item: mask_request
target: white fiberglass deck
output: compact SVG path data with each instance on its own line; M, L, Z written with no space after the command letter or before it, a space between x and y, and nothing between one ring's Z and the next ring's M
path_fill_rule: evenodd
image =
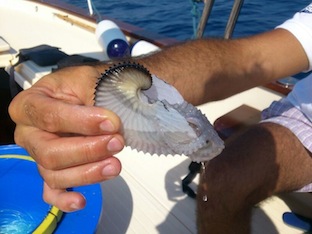
M123 168L120 176L113 180L101 183L104 201L102 217L99 223L97 233L196 233L195 201L185 195L181 190L181 179L187 174L187 170L190 160L183 156L168 157L147 155L125 148L118 156L122 163ZM10 46L9 52L0 53L0 66L8 66L19 49L45 44L58 47L68 54L82 54L103 60L107 58L98 45L93 31L72 25L55 16L63 13L32 2L12 0L0 0L0 35ZM200 106L211 122L217 118L241 105L246 104L260 110L269 105L272 100L280 99L280 95L262 88L256 88L219 102L215 102ZM287 226L282 221L282 214L290 210L281 199L273 197L263 203L260 207L255 209L255 213L253 221L253 233L266 233L270 234L281 233L295 234L303 232ZM36 71L34 77L45 75L46 71L40 74ZM92 23L82 20L84 24L92 26ZM196 188L196 180L192 187ZM21 71L21 79L24 76Z

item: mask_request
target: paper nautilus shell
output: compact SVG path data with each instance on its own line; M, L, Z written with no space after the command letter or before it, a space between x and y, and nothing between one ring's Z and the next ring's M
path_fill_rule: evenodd
M120 117L123 127L122 131L125 139L125 144L136 150L146 153L161 155L173 155L177 154L189 156L191 160L199 162L209 160L216 156L223 150L224 146L223 142L219 137L206 117L201 111L192 105L186 102L176 89L172 86L155 76L150 74L149 71L139 64L129 62L115 65L105 72L98 81L95 93L95 105L113 111Z

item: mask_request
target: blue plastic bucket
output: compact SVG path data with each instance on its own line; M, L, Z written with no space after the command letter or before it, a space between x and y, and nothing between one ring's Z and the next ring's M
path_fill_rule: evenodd
M0 146L0 234L5 233L68 233L94 233L101 215L102 201L102 196L101 189L99 184L79 187L71 189L74 191L78 191L84 195L87 200L87 204L84 210L70 213L63 213L55 207L51 206L43 201L42 196L43 180L38 172L36 164L24 149L16 145L10 145L6 146Z

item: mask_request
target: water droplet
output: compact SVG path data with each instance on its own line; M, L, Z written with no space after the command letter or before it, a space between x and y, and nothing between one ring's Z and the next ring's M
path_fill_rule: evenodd
M202 168L202 170L205 170L206 169L205 164L204 162L201 162Z
M206 167L205 162L201 162L202 167L201 178L203 189L204 192L207 191L207 184L205 183L206 175L205 176L206 171ZM205 194L204 196L203 194L202 200L205 202L209 201L208 200L208 196Z

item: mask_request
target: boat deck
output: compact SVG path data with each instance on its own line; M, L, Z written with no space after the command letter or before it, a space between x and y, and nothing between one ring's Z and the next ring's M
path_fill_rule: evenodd
M101 183L103 194L103 205L102 216L96 233L196 233L196 220L195 201L184 194L181 188L181 180L188 172L189 159L184 156L151 156L131 150L127 147L116 156L121 160L123 168L121 174L115 179ZM107 59L98 45L93 32L61 20L56 14L65 14L57 9L49 9L39 3L24 1L12 1L8 4L7 0L0 0L0 35L10 46L9 51L0 54L0 63L2 68L10 65L18 50L42 44L48 44L59 47L68 54L78 54L85 55L102 60ZM273 101L279 99L284 95L262 87L257 87L221 101L208 103L199 107L207 116L211 123L219 117L243 105L247 105L261 111ZM262 203L254 209L253 224L253 233L258 234L266 233L270 234L281 233L295 234L304 233L300 230L290 227L283 223L282 218L283 213L294 207L286 198L272 197ZM42 72L42 68L37 68L25 62L23 70L15 70L22 79L27 80L40 77L46 73ZM304 210L312 211L312 200L310 194L304 194L299 199L296 195L290 194L296 198L289 199L296 203L300 211L305 206ZM8 90L1 90L0 94L6 96L2 99L0 110L6 114L2 115L8 117L6 112L9 98ZM8 79L1 69L1 82ZM8 131L9 143L12 139L12 127ZM3 119L1 127L12 126ZM20 12L16 15L16 6L22 2L23 6L18 8ZM191 186L196 190L198 176ZM93 25L84 18L82 22L88 25ZM44 33L48 29L52 33L47 37ZM37 25L37 30L33 35L33 25ZM7 20L14 14L14 21ZM30 69L31 73L24 73L25 69ZM24 22L22 28L20 22ZM6 131L1 129L1 133Z

